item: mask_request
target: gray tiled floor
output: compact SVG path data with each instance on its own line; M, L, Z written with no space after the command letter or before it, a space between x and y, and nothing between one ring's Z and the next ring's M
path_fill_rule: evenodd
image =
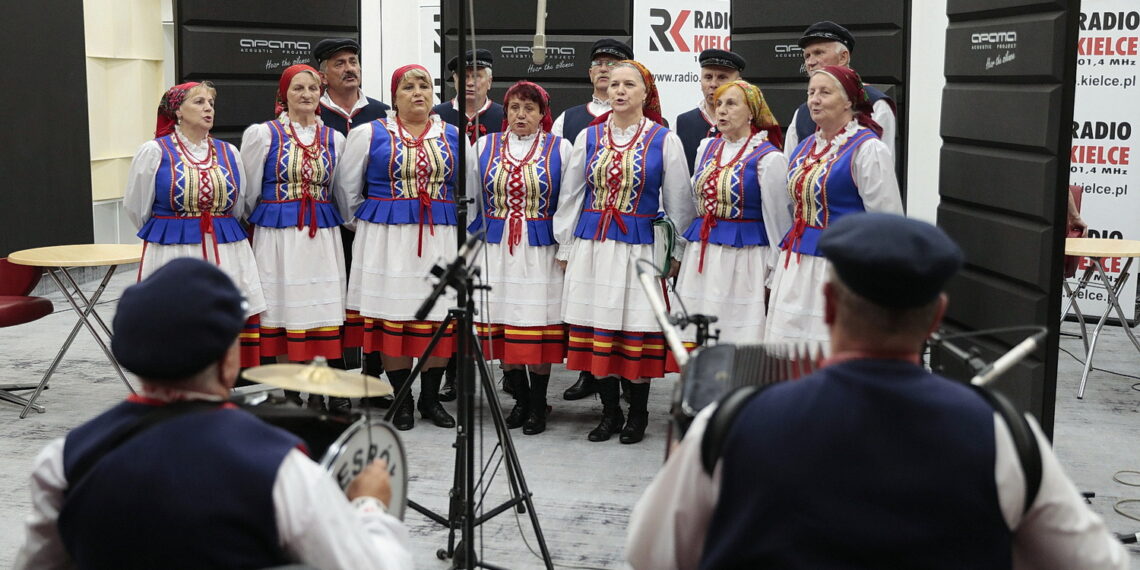
M564 402L558 394L574 379L572 374L556 368L550 391L554 410L547 433L532 437L512 431L548 545L558 566L621 568L621 549L630 508L659 465L665 448L665 420L672 379L658 383L650 394L651 428L644 443L626 447L615 440L597 444L587 442L584 435L594 425L601 405L594 399ZM1114 513L1112 506L1120 498L1140 498L1140 490L1113 482L1112 475L1123 469L1140 470L1140 392L1131 387L1136 380L1094 371L1084 401L1074 398L1081 365L1063 352L1060 358L1055 443L1058 456L1080 489L1097 493L1091 506L1105 517L1114 533L1140 531L1140 523ZM122 398L126 391L93 341L82 331L49 389L40 397L48 412L19 420L16 406L0 404L0 567L8 567L22 538L22 520L29 507L27 480L32 459L43 445ZM74 322L73 314L56 298L57 313L35 323L0 331L0 384L37 379L57 349L62 336ZM445 509L453 465L452 432L420 423L403 435L411 474L410 498L437 511ZM527 548L538 549L527 517L505 512L482 527L483 558L493 564L513 568L540 568L540 562ZM447 531L415 512L407 516L419 568L445 568L448 564L435 558L435 550L446 545ZM1140 357L1119 329L1109 328L1103 336L1096 360L1097 367L1140 375ZM134 279L133 273L123 270L114 280L99 311L109 320L119 291ZM506 496L506 479L501 466L486 495L488 508ZM1062 346L1077 354L1081 350L1079 339L1062 339ZM488 455L495 442L489 424L482 447ZM1140 549L1132 547L1133 561L1140 560ZM1140 516L1140 507L1129 510Z

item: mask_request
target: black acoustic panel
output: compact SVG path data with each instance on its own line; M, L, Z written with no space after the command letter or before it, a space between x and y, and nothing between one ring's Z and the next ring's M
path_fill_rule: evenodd
M536 78L575 81L588 83L588 73L590 62L590 49L597 37L571 36L547 37L547 51L544 64L540 66L533 63L532 44L532 37L501 35L482 35L478 36L478 48L490 50L494 58L493 74L496 80L505 79L515 80ZM458 52L455 36L450 36L445 44L445 50L449 59ZM621 37L622 40L629 41L629 37ZM450 74L445 79L450 83Z
M312 46L329 35L325 32L304 31L268 32L256 30L187 26L182 29L180 40L180 72L184 80L214 79L223 77L277 79L285 68L295 64L313 64L311 57Z
M950 322L962 325L968 324L970 329L981 330L1010 326L1031 325L1039 323L1046 317L1051 302L1047 295L1034 288L1028 287L967 267L948 284L946 291L950 299L946 317ZM985 291L985 295L979 295L977 291Z
M252 124L274 119L274 107L277 82L265 80L238 80L220 79L212 82L217 90L215 123L212 131L215 135L224 131L240 131Z
M748 32L760 29L782 29L799 31L798 37L809 24L822 20L832 20L853 30L874 27L904 27L907 1L903 0L876 0L871 10L866 2L805 2L801 0L732 0L732 23L734 32ZM860 49L857 36L856 48Z
M559 84L545 83L543 85L550 95L551 103L552 117L556 118L559 114L567 109L587 102L591 100L592 89L588 84L584 85L576 84ZM504 88L500 93L506 93Z
M178 21L183 24L219 24L248 27L264 27L342 29L354 36L359 24L359 0L323 0L319 2L308 0L243 0L239 2L221 2L206 0L177 0Z
M1056 186L1057 157L1035 153L981 148L963 145L948 144L943 146L940 157L940 183L943 198L973 203L983 207L1015 212L1035 217L1041 221L1051 220L1055 209L1047 193L1023 193L1006 191L1023 185L1030 188L1051 188Z
M29 46L34 46L35 57L45 64L20 67L19 79L4 80L5 91L14 103L0 106L0 123L20 142L8 144L0 155L0 172L5 180L0 212L0 258L25 248L91 242L93 238L91 177L83 3L70 0L47 0L33 3L7 3L0 24L0 52L11 54L29 53Z
M1031 85L1003 85L980 83L951 83L944 87L941 120L941 135L945 138L980 141L990 144L1011 145L1046 153L1057 150L1062 124L1068 127L1069 121L1061 121L1063 86L1055 84Z
M1046 289L1043 284L1047 283L1053 263L1051 259L1025 252L1043 251L1051 247L1053 225L1017 218L999 213L984 211L964 204L943 202L938 208L938 224L949 234L953 236L965 253L968 264L1022 282L1025 286L1041 291Z
M987 385L991 389L996 390L1014 402L1025 402L1030 409L1040 409L1043 401L1043 390L1037 379L1044 375L1043 350L1039 350L1035 355L1020 362ZM977 372L969 369L966 364L944 350L936 350L932 352L931 365L943 375L965 381L973 377ZM987 362L992 362L1007 352L1006 345L983 338L979 339L971 338L952 341L961 349L966 350L976 349L980 358ZM1010 340L1019 340L1029 336L1030 332L1023 332L1016 335L1010 335ZM944 321L948 333L959 331L950 321ZM952 298L951 307L955 303Z
M1029 12L1034 12L1056 10L1063 10L1071 4L1065 0L947 0L947 15L953 20L966 18L999 17L1006 14L1023 14Z
M554 0L547 3L546 27L545 32L548 36L558 34L571 35L575 34L601 37L632 36L633 2L606 0ZM475 2L474 24L478 33L509 33L528 35L532 39L536 29L536 3L505 0L480 0ZM441 5L444 34L450 36L457 35L458 13L458 0L444 0Z
M732 49L747 60L745 75L754 70L761 72L767 81L806 81L802 49L796 44L802 32L733 33ZM905 34L899 29L860 32L857 52L853 53L851 64L867 82L902 84L905 71L901 54L906 52Z
M1062 79L1064 57L1061 51L1064 46L1065 12L1046 12L987 21L984 25L971 21L952 23L947 30L947 46L945 76L960 81L983 80L995 81L1000 80L1024 82L1058 82ZM1037 46L1051 46L1052 49L1041 49Z

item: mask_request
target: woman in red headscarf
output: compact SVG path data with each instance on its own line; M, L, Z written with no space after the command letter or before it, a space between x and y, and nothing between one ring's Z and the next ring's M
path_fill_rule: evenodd
M349 197L356 222L347 301L348 307L365 317L364 352L379 352L390 383L397 389L407 381L414 358L422 355L447 313L449 302L441 299L422 322L413 316L429 290L425 280L436 260L454 258L457 240L455 196L458 170L459 145L470 145L454 126L445 123L431 113L434 89L432 79L424 67L412 64L395 70L390 84L394 109L389 116L351 129L333 179L338 191ZM441 427L454 427L454 420L439 402L438 394L445 365L454 348L454 339L448 332L424 362L419 410L422 417ZM392 420L397 428L405 430L413 427L412 398L407 398Z
M253 253L239 220L245 213L240 199L244 182L242 161L236 148L226 142L213 139L209 134L214 122L215 88L209 83L188 82L172 87L163 96L158 108L155 138L141 145L130 165L124 199L124 209L128 217L139 229L138 235L145 243L137 279L143 279L173 258L198 257L214 263L233 279L248 303L246 315L252 318L242 336L242 367L255 366L259 363L256 315L265 310L266 304Z
M242 137L241 153L245 169L246 187L243 197L253 230L253 247L268 307L261 316L261 355L300 363L320 356L332 360L341 359L345 304L346 277L339 226L343 223L348 201L334 198L331 186L332 173L345 140L342 134L324 125L318 115L322 81L317 71L308 65L294 65L284 71L279 81L274 120L249 126Z
M871 117L872 108L861 79L855 71L843 66L826 66L811 73L807 95L808 109L818 128L813 136L801 141L789 156L788 193L793 213L793 224L780 244L781 251L775 267L765 334L765 341L783 342L816 341L827 350L829 337L824 319L823 285L827 280L827 263L817 248L820 233L841 216L857 212L883 212L903 214L902 205L892 156L886 144L879 139L882 129Z
M637 277L637 261L654 257L654 222L667 216L676 225L687 228L695 214L686 159L680 139L662 124L658 94L651 73L637 61L625 60L611 68L608 92L612 109L577 136L566 171L554 223L555 235L560 245L557 259L566 261L562 317L569 326L567 369L588 371L595 377L604 408L601 422L588 436L591 441L605 441L620 430L623 444L642 440L648 421L647 405L650 379L665 376L667 356L663 335ZM619 381L627 381L631 412L627 423L619 405ZM680 263L673 260L671 274L675 274Z
M758 343L764 338L766 286L775 259L776 245L791 225L791 217L786 205L787 159L782 151L782 132L758 87L742 80L722 84L714 94L717 137L703 139L698 148L693 178L693 189L698 215L683 236L694 244L682 261L676 290L688 313L718 317L712 328L719 330L719 342L740 343ZM682 331L682 339L689 343L697 339L693 328Z
M568 163L571 147L569 142L548 132L552 123L548 93L539 85L521 80L505 92L503 131L486 135L477 142L478 179L474 181L481 192L472 192L480 202L475 218L467 230L474 234L486 229L486 256L480 256L484 276L491 287L486 310L475 327L483 345L484 358L500 360L516 403L506 421L510 428L522 427L524 434L531 435L545 431L547 387L552 363L561 363L566 356L565 333L560 314L564 272L554 258L557 248L551 219L557 206L564 165Z

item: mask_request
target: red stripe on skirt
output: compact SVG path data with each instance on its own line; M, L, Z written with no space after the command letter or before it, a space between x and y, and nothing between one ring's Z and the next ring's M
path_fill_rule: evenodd
M240 359L242 368L256 367L260 365L260 313L248 318L240 334Z
M343 328L343 344L345 348L359 348L363 346L364 326L365 319L359 312L352 310L347 310L346 315L345 324Z
M288 330L282 328L261 327L260 332L260 354L264 357L274 357L285 354L290 362L307 362L318 356L334 359L343 357L342 327L325 327L303 330Z
M619 331L572 325L569 332L566 368L572 370L586 370L597 377L618 376L629 379L648 378L662 378L667 372L679 372L679 368L666 347L663 335L658 332L641 332Z
M492 324L489 329L486 324L476 322L475 329L481 343L484 357L497 359L506 364L530 365L563 362L566 356L566 327L561 324L527 327L498 324Z
M364 317L363 346L364 353L377 351L389 356L400 356L421 357L427 348L432 337L439 328L441 322L417 321L393 321ZM430 356L450 357L454 350L454 326L450 325Z

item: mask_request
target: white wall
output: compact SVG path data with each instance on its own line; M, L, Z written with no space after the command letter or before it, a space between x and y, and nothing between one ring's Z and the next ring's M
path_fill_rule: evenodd
M911 5L911 42L908 101L909 122L908 127L907 216L934 223L939 202L938 188L941 140L939 134L942 94L944 86L945 40L948 19L946 15L946 0L914 0Z
M363 75L364 91L369 96L391 104L390 87L391 73L401 66L413 63L424 65L431 71L435 67L430 60L433 38L422 36L422 5L426 3L438 6L438 0L431 2L408 0L361 0L361 58L364 65Z

